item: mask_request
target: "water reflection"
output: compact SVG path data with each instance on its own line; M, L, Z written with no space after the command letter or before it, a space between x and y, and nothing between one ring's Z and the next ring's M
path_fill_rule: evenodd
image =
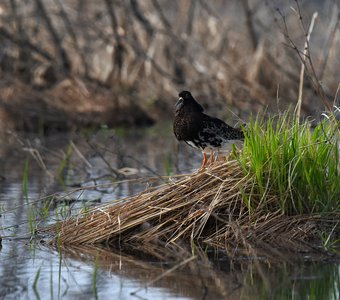
M4 247L1 253L1 277L3 283L0 290L0 298L11 299L23 298L27 300L39 295L41 299L52 299L63 298L67 299L86 298L95 298L95 289L99 299L275 299L339 299L339 284L340 280L339 265L335 263L305 262L285 262L273 265L265 261L236 260L232 261L222 256L207 261L194 259L179 268L174 269L178 261L170 261L162 262L145 257L140 257L98 248L80 247L62 249L60 253L36 244L34 248L21 241L10 241L4 243ZM33 287L38 271L40 272L36 285L36 292Z
M301 299L309 298L322 299L339 299L340 262L326 262L310 259L306 260L294 254L283 254L278 261L267 260L265 253L251 260L241 257L231 260L225 254L212 251L195 252L196 258L190 259L192 253L178 251L168 257L164 250L155 249L156 256L124 249L118 252L111 249L84 247L54 249L40 243L41 238L30 242L30 224L29 208L34 208L35 216L41 226L54 220L58 211L67 204L68 209L82 208L135 194L153 185L162 183L162 175L191 172L200 165L200 154L184 146L178 149L169 129L160 134L134 132L130 134L108 131L102 131L95 135L78 134L71 136L54 136L44 140L38 140L30 147L39 150L45 169L29 151L22 151L22 146L8 149L2 145L2 155L0 159L1 175L7 179L0 182L0 234L3 238L0 253L0 274L2 283L0 287L0 298L9 299L56 299L60 298L71 299L81 298L144 299ZM28 200L23 193L22 183L24 164L29 157ZM58 190L58 195L45 198ZM176 267L188 258L188 263ZM47 210L49 217L43 218ZM84 192L84 186L91 187ZM160 260L160 255L167 259Z

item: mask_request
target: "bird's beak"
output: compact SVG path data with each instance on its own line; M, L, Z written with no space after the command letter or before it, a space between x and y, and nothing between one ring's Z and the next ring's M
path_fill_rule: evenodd
M180 108L184 105L183 104L184 101L182 97L179 97L178 101L176 102L175 107L176 112L180 109L182 109Z

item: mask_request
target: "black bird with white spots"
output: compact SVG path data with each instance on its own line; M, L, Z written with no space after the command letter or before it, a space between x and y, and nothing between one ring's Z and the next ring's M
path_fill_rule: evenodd
M174 134L179 141L183 141L195 148L200 149L203 153L203 159L202 168L206 166L207 160L205 151L210 149L211 153L210 161L213 162L213 151L219 149L234 140L244 140L244 134L242 130L230 126L220 119L207 115L203 113L204 109L193 97L189 91L183 91L179 93L179 98L175 107L175 117L173 126Z

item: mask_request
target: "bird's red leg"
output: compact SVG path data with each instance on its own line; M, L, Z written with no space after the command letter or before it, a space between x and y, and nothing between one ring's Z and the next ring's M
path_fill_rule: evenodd
M210 156L208 161L207 164L208 165L212 164L214 160L213 149L211 149L210 152Z
M212 149L211 148L210 157L210 164L212 164L215 160L214 154L214 150Z
M207 163L207 159L206 154L203 150L203 159L201 169L203 169L206 165Z

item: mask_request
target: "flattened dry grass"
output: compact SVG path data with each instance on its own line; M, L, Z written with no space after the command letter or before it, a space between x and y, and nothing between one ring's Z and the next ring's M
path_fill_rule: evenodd
M202 172L183 178L176 182L170 182L161 186L154 190L149 190L130 198L126 202L118 204L109 204L95 208L84 214L57 224L52 228L57 234L58 242L64 244L88 244L120 242L130 244L146 244L159 241L166 244L176 243L180 241L203 242L207 244L224 248L228 244L245 246L250 243L255 246L265 243L287 244L287 240L297 240L302 241L311 237L316 225L314 221L319 220L320 216L311 216L287 217L278 210L274 212L268 212L259 204L258 208L251 212L243 200L243 194L251 192L256 184L253 176L245 176L239 162L231 159L224 162L217 162ZM276 196L272 195L267 198L266 205L278 200Z
M240 185L244 185L248 179L244 177L242 169L237 161L227 161L210 167L204 172L185 177L175 182L170 182L161 186L154 190L148 190L138 195L132 197L125 202L117 205L107 205L96 208L77 218L65 221L60 224L59 240L63 243L101 243L113 238L149 241L158 238L166 238L170 243L181 237L186 236L196 237L200 235L210 215L215 214L217 209L224 207L226 213L243 214L244 205L234 205L238 202L242 204ZM225 208L225 198L226 194L230 200Z

